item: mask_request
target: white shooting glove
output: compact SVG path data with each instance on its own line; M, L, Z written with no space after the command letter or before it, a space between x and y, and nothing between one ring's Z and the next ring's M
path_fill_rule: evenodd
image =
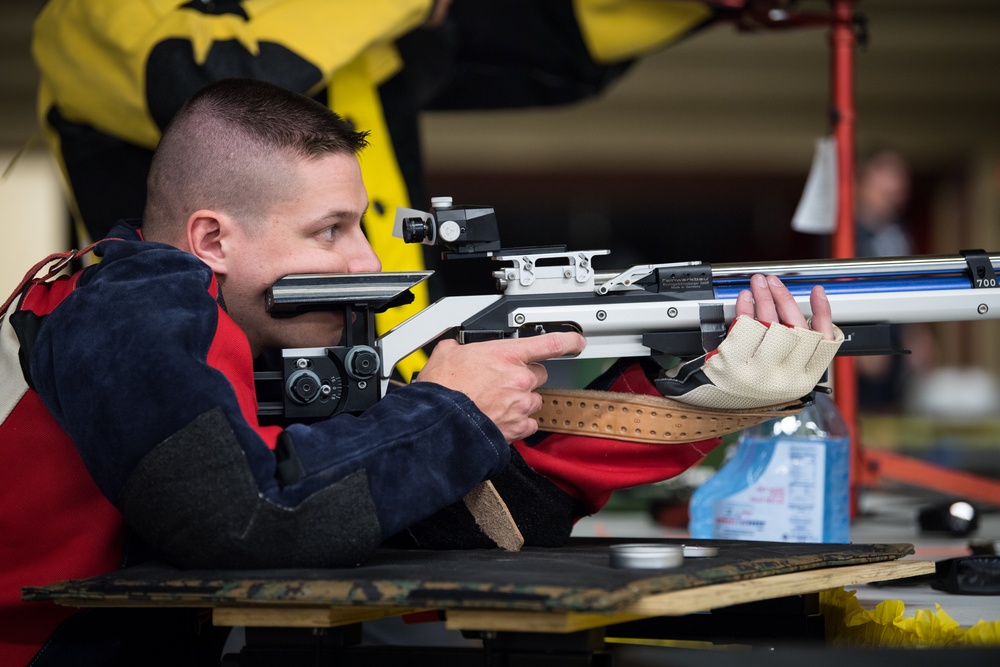
M688 404L719 409L743 409L765 407L797 400L812 392L831 362L844 339L841 329L834 327L835 341L825 341L820 332L798 327L793 328L779 323L764 324L748 316L739 316L718 349L704 356L670 369L655 381L657 388L666 396Z

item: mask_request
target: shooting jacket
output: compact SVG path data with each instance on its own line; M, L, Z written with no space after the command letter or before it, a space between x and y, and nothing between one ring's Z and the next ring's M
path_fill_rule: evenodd
M339 567L360 565L384 542L402 546L491 547L459 500L479 482L493 477L529 544L561 544L581 510L575 501L526 466L497 429L466 396L430 382L397 389L361 416L341 415L311 425L261 426L258 422L251 353L246 337L226 313L215 275L194 256L170 246L142 241L136 229L121 224L101 246L103 261L70 277L28 285L1 324L4 382L0 453L5 462L0 485L0 562L0 663L23 664L51 637L35 664L58 663L80 638L121 658L124 641L142 645L143 632L155 631L145 619L136 629L80 619L101 614L99 610L77 613L43 603L21 603L19 587L100 574L150 558L200 568Z

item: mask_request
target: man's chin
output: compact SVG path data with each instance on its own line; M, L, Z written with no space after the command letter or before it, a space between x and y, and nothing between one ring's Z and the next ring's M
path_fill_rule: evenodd
M342 327L326 327L305 327L283 332L280 338L283 347L288 348L330 347L340 345L344 334Z

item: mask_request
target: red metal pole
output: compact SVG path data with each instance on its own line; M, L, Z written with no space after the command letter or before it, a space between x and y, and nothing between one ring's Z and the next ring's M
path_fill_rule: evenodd
M852 357L836 357L834 365L835 400L850 430L851 460L850 479L851 517L857 516L858 488L873 484L881 477L993 504L1000 503L1000 481L949 469L888 452L874 450L864 451L859 432L856 372ZM856 0L830 0L833 16L830 38L832 51L832 123L838 163L837 227L833 236L832 255L836 258L850 258L855 256L854 198L854 144L855 112L853 94L854 52L857 43L853 18Z
M850 258L855 256L854 210L854 137L855 119L854 96L854 53L856 42L853 19L855 0L830 0L833 13L833 22L830 34L832 57L831 79L832 83L832 126L836 148L838 170L837 189L837 225L833 238L832 257L837 258ZM851 458L850 493L852 518L857 512L857 483L862 474L862 458L858 438L856 373L853 359L849 357L836 357L834 365L835 401L850 430Z

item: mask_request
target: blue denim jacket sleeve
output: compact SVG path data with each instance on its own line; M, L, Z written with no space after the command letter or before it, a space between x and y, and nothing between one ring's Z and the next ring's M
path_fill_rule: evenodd
M291 442L305 473L303 478L283 491L284 496L306 494L356 470L365 470L384 538L388 537L446 506L458 501L477 484L500 472L510 460L510 448L497 427L463 394L432 383L417 383L395 390L360 416L340 416L312 425L293 424L286 429L285 435Z
M363 472L385 537L461 499L475 485L502 470L511 456L500 430L464 395L432 383L419 383L393 392L361 416L341 415L319 423L290 426L285 433L302 464L303 476L293 484L280 484L276 477L275 457L242 412L228 378L207 362L207 352L215 339L219 308L206 290L212 278L209 268L187 253L154 244L128 241L113 244L91 279L72 294L46 319L32 357L32 377L48 409L74 440L94 480L109 499L116 502L136 466L153 449L209 411L221 410L243 453L260 495L280 506L294 508L312 496L353 474Z

